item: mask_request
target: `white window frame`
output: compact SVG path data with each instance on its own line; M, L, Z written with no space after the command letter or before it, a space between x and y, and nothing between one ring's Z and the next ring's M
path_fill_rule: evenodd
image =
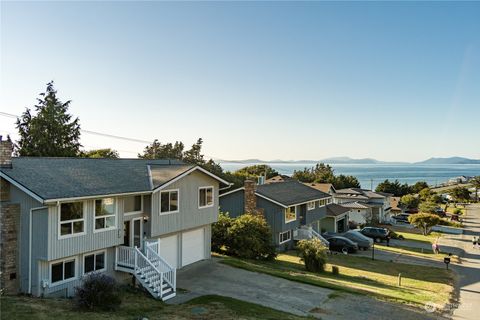
M164 190L160 191L159 204L159 211L160 215L163 215L177 213L180 211L180 193L179 189L170 189L168 190ZM162 203L161 204L162 198L162 194L167 193L171 194L170 193L172 192L177 192L177 210L175 211L171 211L163 212L161 211ZM169 209L170 207L170 194L169 196Z
M81 236L86 234L86 205L84 201L72 201L68 202L58 203L57 208L57 222L58 240L63 239ZM83 216L81 219L77 219L61 221L61 205L64 204L68 203L72 203L74 202L81 202L82 204L82 212ZM71 223L72 225L72 233L67 235L61 235L61 224ZM78 221L83 221L83 232L79 233L73 233L73 223L76 222L80 222Z
M203 186L198 188L198 209L201 209L213 207L215 202L214 191L214 186ZM200 191L203 189L212 189L212 203L207 205L203 206L200 205ZM205 195L206 197L206 192Z
M297 206L291 206L287 208L285 208L284 214L285 224L290 223L297 220ZM293 207L294 208L295 214L295 218L291 220L288 220L287 222L287 210L288 210Z
M97 272L105 272L107 269L107 251L105 250L100 250L95 252L85 253L82 257L82 272L83 276L84 276ZM103 269L95 270L89 272L85 272L85 257L87 256L94 255L94 267L95 269L96 259L96 255L101 254L103 253L104 255L104 267Z
M99 200L109 199L111 198L108 198L94 199L93 204L93 233L106 232L104 231L116 230L118 222L117 221L117 207L118 209L117 203L117 199L113 197L111 199L113 199L114 213L112 214L100 216L96 217L96 201ZM112 216L114 216L115 223L114 226L106 228L98 229L95 228L97 219L103 219L107 220L105 219Z
M288 242L292 240L291 230L287 230L289 231L281 232L279 234L279 244L282 244ZM282 237L282 235L286 234L287 232L289 235L288 239L283 241L281 241Z
M49 263L49 285L50 287L54 287L60 285L73 281L77 280L78 276L77 267L78 269L78 263L77 265L78 260L76 256L75 256L73 257L72 257L56 260ZM59 263L62 262L62 276L63 280L57 282L53 282L52 279L52 268L54 264L58 264ZM73 260L74 262L74 277L68 279L64 279L65 275L65 271L64 266L65 262L69 262Z
M320 200L319 201L319 207L326 206L327 202L327 200L326 199L322 199Z
M123 204L123 209L122 209L124 216L128 216L137 214L142 213L143 213L144 209L144 199L143 195L134 195L126 197L125 196L122 200ZM140 196L141 198L141 207L140 211L125 212L124 209L124 202L125 198L132 197L137 197L135 196Z
M307 210L310 211L315 209L315 205L316 201L311 201L307 203ZM313 204L313 208L312 206Z

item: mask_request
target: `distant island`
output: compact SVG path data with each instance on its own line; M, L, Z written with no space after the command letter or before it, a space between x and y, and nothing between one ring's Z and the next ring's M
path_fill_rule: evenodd
M395 162L381 161L371 158L366 158L356 159L348 157L332 157L319 160L266 160L255 159L233 160L225 160L219 159L218 162L222 163L232 163L253 164L286 163L284 164L291 163L315 164L320 162L330 164L379 164L402 165L408 164L419 165L431 165L454 164L480 164L480 159L471 159L462 157L432 158L423 161L410 163L411 162Z

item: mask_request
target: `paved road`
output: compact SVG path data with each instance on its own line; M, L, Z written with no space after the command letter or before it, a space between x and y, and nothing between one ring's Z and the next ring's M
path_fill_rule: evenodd
M464 253L461 264L453 265L454 270L460 275L458 286L459 292L459 307L454 312L453 319L464 320L475 320L480 318L478 309L480 305L480 249L473 248L471 240L473 236L480 236L480 204L476 204L468 207L467 215L464 220L465 230L464 234L460 236L456 236L452 235L441 238L440 246L455 246L464 250Z
M235 268L219 263L215 259L207 261L202 261L178 271L177 276L177 288L187 289L187 293L180 293L174 298L166 302L175 304L182 303L198 296L213 294L230 297L241 300L262 305L279 310L303 316L309 316L326 320L348 319L353 320L380 320L388 318L390 320L418 320L443 319L434 314L430 314L420 309L415 309L399 304L395 304L376 300L365 295L352 295L332 290L291 281L267 275ZM335 291L337 295L329 295Z

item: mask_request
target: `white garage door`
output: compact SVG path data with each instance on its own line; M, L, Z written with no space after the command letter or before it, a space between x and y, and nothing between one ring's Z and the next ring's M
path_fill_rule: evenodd
M204 232L204 228L182 233L182 267L187 265L203 259L205 258L205 249Z
M178 264L178 235L172 235L174 236L165 237L160 239L160 251L159 255L164 259L173 267L177 268Z

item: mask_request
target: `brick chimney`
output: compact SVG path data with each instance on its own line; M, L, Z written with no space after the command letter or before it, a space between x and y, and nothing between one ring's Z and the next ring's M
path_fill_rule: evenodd
M253 214L257 212L256 203L256 194L255 196L256 186L255 181L247 179L244 183L244 189L245 187L244 194L244 209L245 213L251 213Z
M13 144L9 136L8 135L6 140L5 141L1 135L0 136L0 168L11 168L12 166L12 158Z

